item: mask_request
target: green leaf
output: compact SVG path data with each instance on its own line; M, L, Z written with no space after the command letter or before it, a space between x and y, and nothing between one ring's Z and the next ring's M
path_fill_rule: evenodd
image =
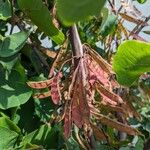
M9 0L5 0L4 2L4 0L0 0L0 20L4 20L4 21L11 17L11 8Z
M24 137L22 144L25 145L28 143L39 145L42 145L44 148L49 149L56 149L58 145L58 137L59 139L58 129L54 127L53 128L48 126L49 125L42 125L40 128L32 132Z
M146 131L150 132L150 122L147 122L145 126Z
M129 147L122 147L118 150L131 150L131 148Z
M8 117L4 116L2 117L0 117L0 127L4 127L15 132L19 134L21 133L21 131L18 126L15 125Z
M8 29L8 26L5 24L8 22L4 21L0 21L0 40L1 38L1 37L5 35L5 31L6 33Z
M54 110L54 106L50 99L51 98L46 98L48 99L45 99L42 101L38 99L36 99L34 100L35 106L35 114L39 117L42 122L48 122L51 118L52 113Z
M98 143L96 146L96 150L114 150L114 148L110 146Z
M31 45L26 44L21 51L23 54L29 58L31 62L29 63L32 64L32 65L38 74L40 74L42 69L42 66L40 60L39 62L39 57L37 57L36 52L32 49Z
M31 96L32 94L32 92L28 87L21 83L13 82L13 83L11 82L6 83L8 84L2 85L1 84L0 91L0 96L1 94L0 103L0 109L6 109L14 107L19 106L27 102Z
M82 0L84 1L78 0L57 0L56 6L57 10L58 16L63 23L67 26L71 26L72 25L76 22L80 21L84 21L84 20L88 19L93 16L97 16L101 13L100 12L104 5L106 0Z
M113 63L113 68L117 75L118 82L123 85L126 86L130 86L144 73L150 71L150 45L149 43L138 41L133 40L129 41L126 41L121 44L118 48L118 50L114 58Z
M106 37L110 32L111 34L111 32L115 26L117 22L117 16L113 14L109 14L108 10L109 9L105 8L103 9L102 10L102 14L103 18L102 23L100 29L100 34L104 37Z
M9 57L14 55L19 52L24 45L29 35L29 33L27 32L20 32L16 33L6 37L3 37L2 41L0 41L0 57Z
M148 0L137 0L138 2L142 4L146 2Z
M119 150L143 150L144 146L144 142L141 137L139 137L137 142L134 147L132 146L128 146L120 148ZM133 144L133 143L132 142L132 144Z
M143 150L144 146L144 140L143 139L139 137L138 142L137 142L135 147L134 150Z
M18 134L15 132L8 129L4 127L0 127L0 136L1 134L0 143L0 149L2 150L6 149L5 150L9 149L13 149L14 144L15 144L18 137Z
M36 117L35 114L34 100L31 98L30 100L23 105L20 106L20 109L18 109L17 114L20 118L18 124L18 125L22 130L26 132L26 134L31 132L37 129L41 123L39 119L39 118Z
M9 76L9 81L11 82L15 81L24 83L28 80L27 79L24 67L23 67L19 61L17 61L14 67L13 67Z
M43 146L39 146L34 144L28 143L26 143L21 149L21 150L26 149L33 150L43 150ZM24 149L22 149L22 148L23 148Z
M47 7L43 4L42 0L29 0L31 1L25 0L18 0L19 7L25 12L35 25L37 25L41 31L43 31L46 35L51 37L52 40L58 44L62 44L64 40L64 34L55 27L52 21L52 16L51 18L50 13Z
M20 130L13 122L6 117L0 117L0 136L1 134L0 143L0 149L4 150L5 149L13 149L13 147L14 147L19 136L21 131Z
M67 149L70 150L68 149L73 150L81 150L80 146L76 140L71 136L65 143L66 149Z
M13 68L17 61L19 57L18 58L18 54L14 55L10 57L6 57L4 58L0 57L0 63L3 67L4 69L10 72L12 68Z

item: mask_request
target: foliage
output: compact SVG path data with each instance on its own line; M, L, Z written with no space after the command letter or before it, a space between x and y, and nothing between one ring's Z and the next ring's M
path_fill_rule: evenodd
M150 140L149 107L148 99L150 99L149 60L149 44L140 34L143 28L149 25L148 18L134 6L134 2L125 0L116 1L114 0L85 0L81 1L77 0L29 0L0 0L0 105L0 149L12 149L16 150L33 149L37 150L48 149L79 149L112 150L116 149L123 150L141 150L145 148L146 142ZM133 28L128 29L125 22L134 24ZM139 4L148 3L146 0L136 0ZM149 34L149 31L144 30L143 33ZM131 86L128 88L120 85Z
M150 71L150 53L149 48L150 50L150 44L148 43L137 41L133 41L129 40L131 41L127 41L120 45L118 48L117 54L115 56L113 64L114 70L116 72L118 79L119 83L123 85L130 86L132 85L134 81L135 81L144 73Z
M96 0L93 4L93 1L92 0L88 0L82 1L82 2L78 0L79 1L75 0L71 1L67 0L57 0L56 7L58 11L58 15L59 17L65 25L72 25L76 22L81 21L83 21L93 16L98 16L101 10L101 9L104 5L106 0Z
M42 0L37 0L39 1L33 0L29 1L23 0L19 0L18 3L20 7L31 19L34 24L38 26L40 30L44 32L46 35L50 36L52 40L54 40L57 44L61 44L63 42L64 38L64 36L62 32L60 31L53 25L52 18L49 13L49 11L46 6L42 3ZM43 15L44 13L44 17Z

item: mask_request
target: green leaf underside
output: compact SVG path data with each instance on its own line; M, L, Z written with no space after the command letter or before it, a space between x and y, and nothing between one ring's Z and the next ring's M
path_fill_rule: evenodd
M100 12L105 3L106 0L83 0L85 1L77 0L57 0L56 6L57 8L57 13L60 19L63 23L64 25L69 26L73 25L74 23L79 21L83 21L90 18L92 16L96 16L100 15Z
M0 57L9 57L14 55L19 52L24 45L29 35L29 33L27 32L20 32L13 34L9 36L3 38L1 42L0 40Z
M31 1L23 0L18 0L19 7L25 12L34 24L38 26L38 28L42 31L48 36L50 36L52 40L58 44L62 44L64 40L64 34L55 27L52 21L52 16L51 18L50 13L47 7L43 4L42 0L29 0Z
M123 85L126 86L131 86L135 80L136 81L143 73L150 71L150 45L149 43L138 41L133 40L129 41L126 41L119 46L118 49L118 50L114 58L113 64L113 68L117 75L118 82Z
M11 8L9 0L5 0L4 2L4 0L0 0L0 20L4 20L4 21L11 17Z

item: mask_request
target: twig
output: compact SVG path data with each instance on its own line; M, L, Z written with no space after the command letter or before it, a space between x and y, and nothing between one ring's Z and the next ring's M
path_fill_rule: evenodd
M145 26L143 23L140 28L139 26L139 30L138 28L136 32L134 33L137 34L145 27ZM150 20L150 16L148 16L145 20L144 22L148 22Z
M14 20L13 22L14 15L13 4L13 0L10 1L11 9L11 27L9 35L10 34L11 35L13 31L14 27Z
M139 33L145 26L145 24L142 24L141 26L140 22L130 33L130 35L135 34L139 34ZM144 22L148 22L150 20L150 16L148 16L144 21Z
M114 5L114 1L112 2L109 0L108 0L110 7L111 5L112 11L112 13L113 11L115 15L116 13L116 11Z

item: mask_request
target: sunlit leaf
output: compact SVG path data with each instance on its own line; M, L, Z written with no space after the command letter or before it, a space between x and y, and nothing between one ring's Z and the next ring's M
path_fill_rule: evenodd
M32 92L30 89L23 84L15 82L14 83L10 83L3 85L1 85L0 90L1 99L0 100L0 108L3 109L7 109L12 107L21 106L19 105L23 104L28 101L31 96Z
M21 131L20 130L13 122L6 117L5 116L1 116L3 117L0 117L0 136L1 134L0 143L0 149L13 149Z
M117 53L114 58L113 64L113 68L117 75L118 82L123 85L127 86L131 86L135 80L136 81L139 77L139 76L146 72L150 71L150 45L149 43L132 40L130 41L126 41L119 46Z
M19 32L17 33L16 33L6 37L3 37L2 41L0 41L0 57L9 57L13 55L14 55L19 52L24 45L29 35L29 33L27 32Z

